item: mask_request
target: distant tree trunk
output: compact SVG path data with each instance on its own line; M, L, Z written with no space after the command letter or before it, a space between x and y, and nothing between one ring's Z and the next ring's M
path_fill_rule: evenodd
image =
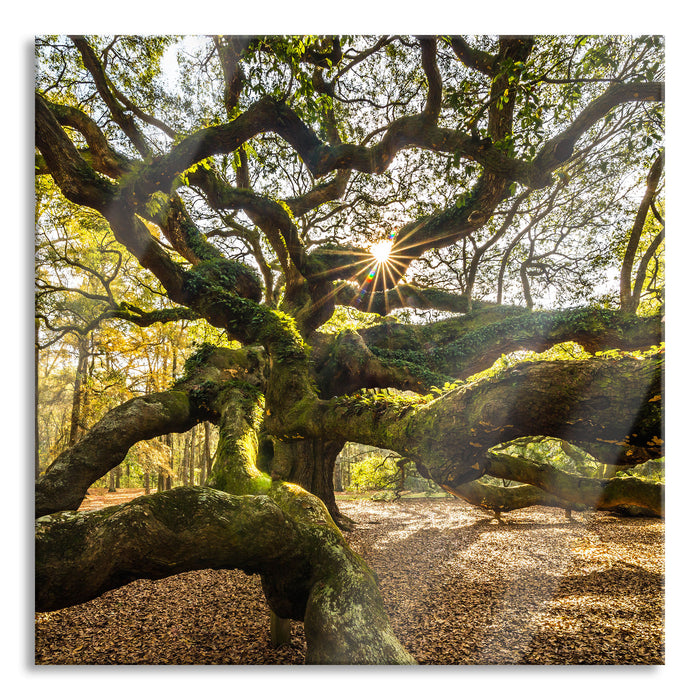
M520 275L524 299L525 299L525 303L528 309L532 310L534 305L531 293L529 279L527 273L527 261L522 263L520 267Z
M115 477L115 469L111 469L109 473L109 478L108 493L112 493L116 492Z
M185 436L184 444L182 446L182 455L179 472L178 472L181 485L187 486L188 484L187 480L189 472L189 463L190 451L191 433Z
M205 420L204 425L204 441L202 451L201 462L200 485L204 485L209 477L211 472L212 461L210 444L211 440L211 426L209 422Z
M39 378L39 373L38 369L39 365L39 319L35 319L35 338L34 361L34 442L35 478L38 478L40 471L39 448L39 392L38 388Z
M333 479L333 483L334 491L344 491L343 474L343 462L336 462L334 465Z
M198 481L199 486L204 485L206 477L206 428L205 431L205 435L204 435L199 456L198 462L200 470Z
M191 435L190 442L189 467L189 471L188 486L195 486L195 472L196 450L196 437L197 427L195 426L192 430L190 434Z
M174 446L174 437L172 433L169 433L166 437L166 443L170 449L169 470L164 475L164 490L168 490L172 489L172 475L174 472L175 461Z
M150 494L151 491L150 486L150 470L146 470L144 473L144 486L145 494Z
M76 444L80 436L80 429L81 409L83 405L83 395L87 378L88 359L89 355L88 338L83 336L79 336L78 341L78 361L74 383L73 391L69 438L68 445L70 447Z
M161 492L165 490L165 471L161 463L159 461L158 467L156 488L157 492ZM164 435L159 438L162 444L167 444L167 436Z

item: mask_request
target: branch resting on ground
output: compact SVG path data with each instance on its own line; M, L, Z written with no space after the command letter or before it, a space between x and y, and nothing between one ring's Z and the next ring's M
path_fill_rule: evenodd
M277 482L267 495L234 496L207 488L182 488L138 498L127 504L86 513L57 513L36 520L36 609L43 612L83 602L138 578L157 579L190 570L209 568L238 568L250 573L260 573L268 602L279 617L304 620L307 645L307 664L410 664L414 662L392 633L373 573L347 545L320 500L293 485Z

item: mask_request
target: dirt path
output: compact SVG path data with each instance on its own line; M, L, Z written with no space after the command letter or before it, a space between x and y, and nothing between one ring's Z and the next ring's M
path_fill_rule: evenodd
M348 540L377 573L388 613L398 637L421 664L658 664L664 661L663 638L664 522L654 519L622 519L599 513L577 513L571 523L559 509L533 508L506 515L501 525L480 510L453 499L415 499L396 502L340 501L340 509L359 524ZM36 617L36 663L46 664L302 664L305 648L302 623L292 623L292 646L274 650L269 647L267 610L257 577L238 572L204 571L187 573L156 582L136 581L91 602ZM98 507L123 495L92 494L85 508Z

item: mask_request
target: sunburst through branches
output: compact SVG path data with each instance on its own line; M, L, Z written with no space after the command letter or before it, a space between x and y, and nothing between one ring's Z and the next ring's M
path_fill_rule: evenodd
M379 266L389 261L391 254L393 242L390 238L389 240L380 241L372 246L371 252Z
M356 290L352 305L363 310L383 313L389 309L388 291L395 289L404 274L412 256L400 254L402 246L397 246L395 239L396 233L392 232L389 237L372 244L366 253L358 253L354 260L334 267L333 271L337 273L342 270L351 271L351 276L343 284ZM323 302L336 292L332 292L322 300ZM342 255L344 251L338 250L338 256Z

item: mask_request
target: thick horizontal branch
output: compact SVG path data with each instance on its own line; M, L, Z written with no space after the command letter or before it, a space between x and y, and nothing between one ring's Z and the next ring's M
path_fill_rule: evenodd
M549 312L545 311L530 312L516 307L505 307L485 305L475 307L472 313L420 327L401 326L397 324L383 324L363 330L361 334L370 348L378 348L385 361L408 359L430 370L455 377L466 378L489 367L504 354L525 350L541 352L562 342L576 342L591 354L611 349L632 351L644 349L660 344L664 336L661 316L641 317L609 310L580 308Z
M496 445L521 437L545 435L585 446L586 451L607 464L637 464L662 455L663 443L661 432L661 386L663 358L661 354L641 359L596 357L585 360L523 363L491 377L456 388L431 401L387 395L358 394L322 402L323 410L313 415L313 428L316 433L394 450L422 465L436 482L451 488L477 478L483 473L487 451Z
M443 487L448 492L472 505L492 511L499 515L503 512L508 512L534 506L557 507L567 509L572 509L573 504L534 486L526 485L507 487L497 486L477 480L451 487Z
M663 340L661 316L642 317L597 309L572 309L552 312L541 311L512 317L466 333L452 342L445 342L439 352L446 372L455 376L468 377L491 366L501 355L521 350L527 350L541 352L557 344L565 342L576 342L591 354L611 349L624 350L640 350L659 344Z
M490 144L457 131L434 126L430 120L431 112L398 118L388 126L382 139L372 147L352 144L329 145L324 143L288 105L266 97L257 102L233 121L200 130L184 139L167 154L154 160L141 174L139 190L146 195L158 190L168 191L175 176L210 156L233 152L254 136L267 132L275 133L287 141L297 152L314 177L318 178L337 170L353 170L368 173L383 173L400 149L412 146L447 152L459 151L463 156L472 158L498 175L506 175L514 179L527 180L531 169L527 163L510 158Z

